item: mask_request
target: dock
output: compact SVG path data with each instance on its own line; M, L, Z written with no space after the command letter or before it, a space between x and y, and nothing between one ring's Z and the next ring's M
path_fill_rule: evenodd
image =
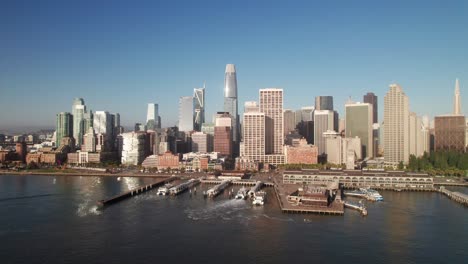
M360 212L363 216L367 216L367 208L366 210L365 206L356 204L349 202L345 201L344 204L345 207L348 208L356 210Z
M331 215L344 215L344 203L340 202L334 202L328 207L299 206L295 206L291 204L287 201L286 193L288 193L284 185L274 185L274 189L275 195L278 201L282 213L308 214Z
M255 186L256 185L258 181L254 180L234 180L230 183L233 185L251 186ZM216 179L203 179L202 178L201 183L208 184L219 184L223 181L222 180ZM270 182L263 182L263 185L267 187L273 187L274 185L274 183Z
M179 178L177 177L171 177L169 178L163 179L147 185L138 187L121 194L115 196L108 199L98 201L97 203L99 208L103 208L110 205L131 197L144 193L160 186L166 184L175 180Z
M169 189L169 193L174 196L179 194L194 186L195 186L200 183L200 180L198 179L191 179L187 181L173 187Z
M218 195L220 193L232 183L232 181L230 180L223 180L222 182L206 191L206 195L209 197L214 197Z
M468 206L468 195L458 192L454 192L447 190L443 185L441 188L440 186L439 192L445 195L451 199L465 206Z

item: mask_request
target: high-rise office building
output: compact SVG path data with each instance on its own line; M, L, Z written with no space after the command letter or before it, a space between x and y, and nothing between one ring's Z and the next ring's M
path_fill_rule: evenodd
M266 153L265 150L265 114L257 111L258 112L250 112L244 113L243 120L243 145L241 155L250 158L254 160L262 160Z
M224 111L229 113L233 119L233 124L232 135L235 147L236 149L238 143L240 140L240 130L238 109L238 105L237 78L236 69L234 64L227 64L225 72L224 89ZM237 149L233 152L237 153Z
M396 165L401 162L408 163L409 159L409 101L407 96L399 85L395 84L391 84L387 93L384 98L384 159L386 163Z
M460 80L456 79L455 86L454 103L454 115L460 115L462 114L461 107L460 90L459 85L459 81Z
M284 130L284 134L285 136L291 132L295 131L296 126L295 113L293 110L287 109L283 111Z
M75 140L77 146L79 146L82 144L84 131L84 116L86 112L86 107L83 98L75 98L73 101L72 109L73 121L73 136Z
M202 132L196 132L191 135L192 141L191 139L192 145L192 152L208 153L208 143L209 143L207 134Z
M315 110L328 110L333 111L333 97L331 96L317 96L315 99Z
M233 136L232 132L233 122L234 121L232 117L229 113L225 112L218 112L215 117L214 138L214 151L226 156L233 156L233 146L232 142L233 142L232 138Z
M84 134L83 138L84 138L82 147L82 151L87 152L96 152L97 137L96 136L92 127L88 129L87 133Z
M145 148L146 138L145 133L135 132L127 132L129 133L124 133L120 135L122 139L121 163L125 165L138 165L142 163L145 158Z
M193 131L194 129L193 124L194 126L193 119L193 97L187 96L183 97L180 97L179 102L179 131L186 132Z
M318 156L322 155L326 153L326 142L323 133L334 130L334 112L329 110L314 110L314 143L318 148Z
M90 110L86 112L85 111L83 122L83 133L87 133L91 127L92 129L94 125L93 123L94 121L94 116L92 111ZM84 139L83 140L84 142Z
M345 134L347 138L359 137L361 141L362 147L361 153L363 158L370 158L374 156L373 139L373 120L372 105L368 103L349 103L345 105L345 128L346 126Z
M462 115L446 115L442 116L437 116L434 118L435 122L435 133L434 137L435 151L451 151L464 152L466 149L466 118Z
M148 105L146 122L146 126L148 130L152 130L153 131L159 128L161 128L159 121L159 113L158 104L153 103L149 103Z
M205 121L205 88L195 88L194 90L193 101L194 107L193 114L194 126L194 130L199 131L201 131L201 127L202 125Z
M93 127L95 134L100 135L105 139L104 143L106 151L110 151L113 150L114 146L115 137L114 136L114 125L115 121L113 115L106 111L97 111L94 113L93 122Z
M244 103L244 113L251 112L257 112L259 111L259 107L256 101L248 101Z
M259 104L260 112L265 113L265 148L266 154L283 154L284 137L283 118L283 89L273 88L268 88L266 89L260 89L259 94Z
M364 103L368 103L372 105L373 121L373 123L378 123L378 98L374 93L370 92L368 92L365 96L364 94L363 101Z
M68 112L60 112L60 113L56 115L56 134L55 147L59 147L63 137L72 137L73 135L73 116Z

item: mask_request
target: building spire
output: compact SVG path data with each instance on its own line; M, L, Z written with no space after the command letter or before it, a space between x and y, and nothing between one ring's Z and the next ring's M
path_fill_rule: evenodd
M460 94L459 81L457 77L455 84L454 101L454 110L453 114L456 115L460 115L461 113L461 109Z

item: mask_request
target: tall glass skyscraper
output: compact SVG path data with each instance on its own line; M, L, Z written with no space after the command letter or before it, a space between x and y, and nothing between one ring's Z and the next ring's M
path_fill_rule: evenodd
M193 114L194 114L193 118L194 122L194 130L199 131L201 131L202 124L205 122L205 88L195 88L194 91L193 99L194 109Z
M147 112L147 116L146 125L148 130L155 130L156 128L160 128L159 120L158 105L158 104L153 103L149 103L148 106Z
M86 107L83 98L75 98L73 101L72 109L73 121L73 136L75 140L77 146L79 146L82 144L84 132L85 132L84 127L84 120L86 111Z
M317 96L315 99L315 110L328 110L333 111L333 97L331 96Z
M57 147L59 147L61 142L62 138L67 137L72 137L73 135L73 117L70 113L66 112L62 112L56 115L56 141L55 143Z
M240 140L239 131L240 133L239 119L238 110L237 87L237 79L235 65L233 64L227 64L225 72L224 93L224 111L229 113L233 119L233 128L232 132L233 140L235 144L235 148L237 148L237 144ZM235 149L234 152L236 154L239 152Z

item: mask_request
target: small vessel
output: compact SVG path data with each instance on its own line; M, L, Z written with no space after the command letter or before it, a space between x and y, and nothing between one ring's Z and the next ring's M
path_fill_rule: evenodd
M235 197L235 199L245 199L247 198L247 194L248 190L244 187L241 187L243 188L239 189Z
M262 191L257 191L259 192L255 192L253 199L252 205L264 205L266 198L266 192Z
M160 195L169 195L169 189L173 187L172 186L171 184L167 184L162 187L158 188L157 194Z
M360 191L364 193L369 200L374 201L382 201L384 200L382 195L380 195L380 193L375 190L368 188L361 188Z
M119 177L118 176L117 181L121 181L121 177Z

